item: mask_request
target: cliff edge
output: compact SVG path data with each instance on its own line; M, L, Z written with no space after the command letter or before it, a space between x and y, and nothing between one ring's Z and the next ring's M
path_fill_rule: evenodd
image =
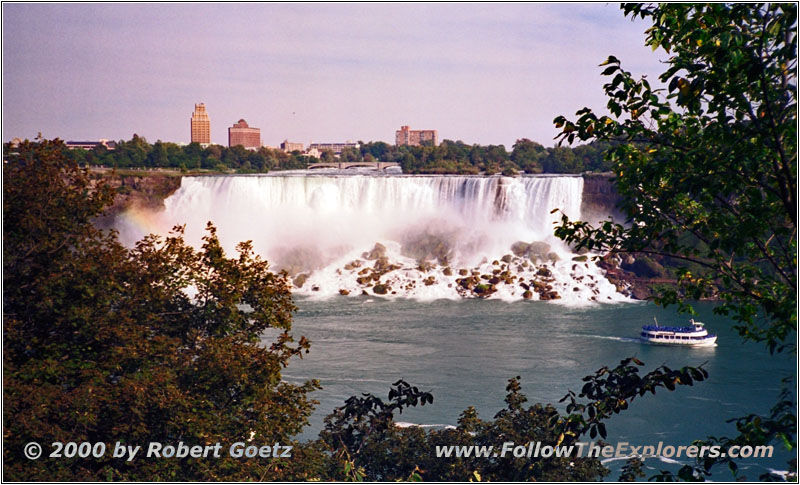
M582 219L595 223L600 220L605 220L610 214L617 222L621 222L625 219L618 207L621 198L616 189L614 182L614 177L613 173L608 172L604 173L587 173L583 174L584 183L581 206Z
M152 210L164 210L164 200L180 188L181 184L181 176L169 174L148 174L134 175L126 174L122 175L111 172L95 172L94 177L99 181L103 181L116 190L115 202L106 209L105 213L96 220L95 224L101 228L110 228L116 216L121 213L133 208Z

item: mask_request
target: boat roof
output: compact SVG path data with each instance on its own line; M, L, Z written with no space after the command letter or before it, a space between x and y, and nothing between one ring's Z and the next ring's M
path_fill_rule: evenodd
M699 331L692 327L680 327L662 326L650 325L641 326L643 330L652 331L672 332L679 333L693 333Z
M656 325L643 325L641 329L648 331L675 332L678 333L692 333L701 331L701 330L696 327L703 327L702 324L695 323L695 326L681 327L666 326ZM702 331L706 331L705 330L704 327Z

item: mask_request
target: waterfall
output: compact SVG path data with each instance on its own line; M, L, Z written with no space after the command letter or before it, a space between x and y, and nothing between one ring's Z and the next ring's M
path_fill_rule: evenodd
M159 233L177 224L186 224L187 241L199 247L206 223L213 221L226 251L232 252L238 242L252 239L255 251L267 258L275 269L287 269L299 290L317 295L373 293L373 285L384 284L392 289L388 294L425 298L458 297L463 270L493 273L501 266L535 273L544 264L558 281L563 268L575 266L571 250L553 236L554 225L565 214L572 219L579 219L584 178L575 176L480 177L468 176L330 175L285 175L183 177L180 189L165 201L166 210L148 218ZM548 248L536 257L526 254L512 254L511 246L520 241ZM512 284L493 284L497 297L521 298L525 290ZM124 223L117 225L124 240L130 242L145 235ZM364 284L365 268L381 265L381 279ZM593 274L592 280L603 279L595 265L590 263L583 268ZM563 288L561 299L582 291ZM593 291L580 295L589 300L602 295Z

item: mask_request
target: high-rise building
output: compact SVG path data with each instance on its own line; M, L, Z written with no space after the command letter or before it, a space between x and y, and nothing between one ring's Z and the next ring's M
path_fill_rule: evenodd
M195 104L195 109L191 118L191 142L196 142L202 145L207 145L211 143L210 130L210 120L203 103Z
M238 145L242 145L246 148L253 148L257 149L261 146L260 129L256 128L250 127L244 119L240 119L236 124L228 128L229 140L229 147L233 147Z
M433 147L438 145L438 135L437 130L410 130L409 126L406 125L402 126L400 130L396 131L396 146L406 145L415 146L419 146L427 142L432 143Z

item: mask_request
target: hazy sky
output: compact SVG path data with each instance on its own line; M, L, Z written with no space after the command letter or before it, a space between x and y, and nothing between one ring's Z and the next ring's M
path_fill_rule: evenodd
M130 139L134 132L150 141L189 142L190 117L195 103L205 102L211 121L212 143L227 144L227 128L241 118L261 130L263 143L275 146L285 139L304 143L353 140L394 142L394 132L403 124L414 129L438 129L440 139L462 140L467 143L511 145L524 136L550 147L556 133L551 120L559 114L570 115L584 106L604 108L600 63L611 53L621 59L625 69L654 78L661 71L657 55L644 45L646 24L624 18L617 4L373 4L2 4L2 138L58 137L67 140Z

